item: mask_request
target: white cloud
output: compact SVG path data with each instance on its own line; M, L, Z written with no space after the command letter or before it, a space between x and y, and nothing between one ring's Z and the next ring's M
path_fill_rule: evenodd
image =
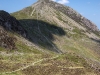
M57 2L61 4L65 4L69 3L69 0L51 0Z
M53 0L51 1L55 1L57 0Z
M59 0L58 3L65 4L70 2L67 0Z

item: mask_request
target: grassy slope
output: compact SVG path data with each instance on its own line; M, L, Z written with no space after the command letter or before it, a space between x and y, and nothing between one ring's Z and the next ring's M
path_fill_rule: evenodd
M94 57L95 53L92 53L91 51L87 53L86 49L81 49L84 47L79 47L79 43L78 45L77 42L73 42L76 44L72 47L68 41L70 40L66 40L66 46L63 46L63 47L67 53L61 54L62 55L54 53L50 52L51 53L45 53L35 49L33 48L35 47L31 48L27 46L23 43L20 41L17 42L17 45L18 51L14 51L8 52L8 51L3 49L2 47L0 50L1 50L0 59L0 65L1 63L0 67L4 66L2 67L4 68L0 68L0 71L1 75L81 75L79 74L86 75L99 75L94 69L89 66L91 65L86 62L89 62L84 59L86 56L87 58L92 57L93 59L97 59L97 56ZM31 64L38 61L39 60L44 59L42 58L47 58L47 59L35 64L35 65L31 65ZM28 66L29 64L30 66L22 70L16 71L16 70ZM57 56L57 55L60 56L54 59L48 59L48 58L51 58ZM83 51L81 55L81 52L83 50L85 51ZM11 71L15 71L17 72L13 72ZM5 72L9 72L8 73L7 73ZM13 73L9 73L10 72L11 72Z

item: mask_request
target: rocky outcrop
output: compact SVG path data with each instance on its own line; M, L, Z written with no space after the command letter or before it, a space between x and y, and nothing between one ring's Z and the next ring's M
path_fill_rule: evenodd
M21 25L18 20L15 20L17 19L13 17L8 13L6 11L0 10L0 46L5 47L3 48L13 49L17 48L15 46L15 42L16 38L9 35L8 36L8 32L6 31L14 32L19 34L23 36L24 37L26 37L26 31L25 30Z
M15 18L5 11L1 10L0 11L0 26L4 27L6 30L13 31L24 36L25 38L26 36L26 31L25 30L21 25L18 20L15 19L17 18Z

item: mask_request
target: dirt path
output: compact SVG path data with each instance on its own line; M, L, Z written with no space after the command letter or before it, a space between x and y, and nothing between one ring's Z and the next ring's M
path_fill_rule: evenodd
M47 58L41 59L31 64L21 68L10 72L6 72L0 73L0 74L4 75L2 74L8 74L20 71L25 69L31 66L33 66L37 63L41 62L45 60L51 60L59 57L61 55L57 55L57 56L51 58Z
M72 67L66 67L58 66L58 67L70 69L83 69L85 68L80 66Z
M70 69L83 69L85 67L67 67Z
M51 58L47 58L41 59L31 64L18 69L10 72L6 72L0 73L1 75L5 74L9 74L20 71L26 69L31 66L33 66L38 63L46 60L51 60L59 57L61 55L57 55L57 56ZM74 69L83 69L85 67L64 67L62 68ZM60 67L59 65L58 67Z

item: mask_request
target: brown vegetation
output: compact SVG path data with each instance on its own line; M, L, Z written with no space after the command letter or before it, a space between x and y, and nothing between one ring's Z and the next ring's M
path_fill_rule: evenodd
M15 49L16 48L15 45L16 38L14 37L9 36L5 30L4 32L4 30L1 26L0 28L0 46L5 47L3 48Z

